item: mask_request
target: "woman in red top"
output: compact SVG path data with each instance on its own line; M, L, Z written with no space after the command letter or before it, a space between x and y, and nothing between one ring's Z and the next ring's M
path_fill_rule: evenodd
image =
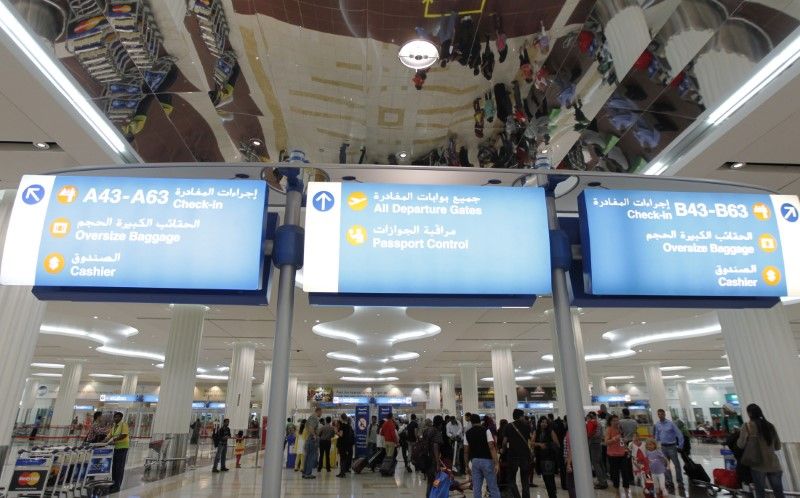
M396 426L394 422L392 414L388 414L384 424L381 426L380 435L384 437L386 454L386 457L393 458L397 444L398 446L399 439Z
M628 455L628 450L625 445L619 425L619 417L616 415L612 415L609 420L609 424L606 430L605 441L609 463L611 478L613 486L618 489L620 484L620 474L622 477L622 484L625 491L619 496L630 496L630 491L629 489L633 479L631 462Z

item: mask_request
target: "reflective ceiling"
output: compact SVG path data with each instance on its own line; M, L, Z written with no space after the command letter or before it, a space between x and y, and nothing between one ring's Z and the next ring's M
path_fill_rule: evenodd
M800 25L800 0L544 0L536 2L505 0L188 0L12 0L22 15L146 161L278 161L282 152L300 148L314 162L402 163L525 168L550 164L561 168L637 172L706 111L718 105L752 74L756 65ZM401 44L421 36L438 46L443 58L427 71L417 73L403 66L396 57Z

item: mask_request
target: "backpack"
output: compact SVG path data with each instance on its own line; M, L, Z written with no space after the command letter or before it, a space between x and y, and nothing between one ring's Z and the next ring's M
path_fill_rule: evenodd
M411 461L416 469L419 471L425 471L432 465L432 454L428 438L423 436L423 440L419 441L413 446L411 454Z

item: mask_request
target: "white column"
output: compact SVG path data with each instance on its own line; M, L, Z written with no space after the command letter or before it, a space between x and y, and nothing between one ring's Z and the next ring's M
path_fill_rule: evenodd
M287 389L287 417L292 417L294 412L297 408L297 388L298 380L296 376L290 376L289 379Z
M502 418L512 422L512 413L517 405L517 397L514 367L511 348L506 346L493 346L491 351L494 391L495 405L495 419L499 422Z
M679 381L675 383L678 396L680 408L683 413L681 418L685 421L688 427L694 427L695 421L694 412L691 403L691 398L687 382L685 381Z
M252 388L252 380L255 357L255 344L248 342L234 342L233 347L233 352L226 390L226 403L225 416L230 419L231 431L246 430L248 426Z
M51 427L65 427L70 425L73 417L75 402L76 401L84 362L83 360L68 360L65 364L53 410L53 415L50 422Z
M272 362L267 360L264 364L264 382L262 386L262 417L268 416L269 396L272 367ZM261 425L261 421L259 421L259 425Z
M443 374L442 377L441 391L442 397L442 408L444 413L455 416L456 414L455 378L455 374Z
M441 399L440 384L432 382L429 384L428 401L426 405L426 410L439 412L442 408L441 403Z
M557 400L559 408L559 413L566 414L566 409L564 403L564 394L563 377L560 368L561 363L558 349L558 345L556 325L554 318L554 314L552 310L547 310L546 313L550 321L551 327L551 339L553 351L553 363L555 370L555 376L557 396ZM582 395L583 405L587 406L591 405L591 391L589 387L589 379L587 366L585 361L579 363L578 373L583 387ZM579 317L579 311L573 307L572 312L573 325L575 333L576 351L579 358L585 358L585 352L583 344L581 327Z
M40 384L35 378L30 377L25 380L25 384L22 398L19 404L19 413L16 421L19 423L25 424L27 419L28 413L33 409L35 404L37 391Z
M138 386L138 375L133 373L126 373L123 377L121 389L121 395L128 395L135 394Z
M733 378L745 421L747 417L744 409L753 402L761 407L766 418L774 424L784 445L782 455L786 480L795 491L800 491L800 427L797 423L797 415L800 411L800 365L797 345L783 305L779 304L770 309L722 310L717 312Z
M296 391L296 406L298 410L306 410L309 408L308 397L308 381L298 381Z
M196 378L197 363L202 335L204 319L207 307L198 305L173 305L172 310L172 317L165 357L165 361L159 393L159 400L154 418L152 434L188 434L191 420L191 406Z
M592 395L599 396L597 395L602 395L607 393L607 385L605 379L603 375L592 375Z
M468 365L460 365L462 398L462 408L465 413L477 413L479 409L477 374L477 369L476 365Z
M12 431L18 410L17 400L21 398L38 337L46 303L38 301L33 295L30 287L18 287L0 286L0 378L7 397L11 401L0 404L0 466L4 463L6 452L11 440ZM16 194L16 190L4 190L0 199L0 252L5 244L5 235L11 210Z
M644 375L649 395L650 408L652 417L654 421L658 420L657 413L659 409L665 410L667 418L672 418L666 402L666 395L665 388L660 367L660 363L656 362L651 362L643 364Z

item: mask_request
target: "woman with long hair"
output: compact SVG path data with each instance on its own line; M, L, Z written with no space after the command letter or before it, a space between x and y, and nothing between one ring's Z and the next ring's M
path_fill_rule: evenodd
M756 498L765 498L765 483L768 482L774 498L784 498L782 479L782 468L775 452L781 450L781 443L777 432L773 424L766 419L761 408L755 404L749 404L746 409L749 421L742 426L737 444L744 452L742 459L744 464L750 466ZM755 448L749 447L754 444Z
M619 424L619 417L611 414L605 436L606 451L609 459L611 479L614 487L620 492L620 496L629 496L630 492L630 486L633 480L631 463L628 457L628 450L625 444ZM622 482L622 489L620 489L620 479ZM676 472L681 471L676 468Z
M536 470L542 477L548 494L548 498L552 498L556 497L556 488L555 475L558 471L559 454L560 448L558 438L547 417L541 417L539 421L534 437L534 451L536 459Z
M295 443L295 449L296 459L294 471L299 471L303 469L304 463L304 449L306 437L305 431L306 419L302 419L300 423L299 429L297 432Z

